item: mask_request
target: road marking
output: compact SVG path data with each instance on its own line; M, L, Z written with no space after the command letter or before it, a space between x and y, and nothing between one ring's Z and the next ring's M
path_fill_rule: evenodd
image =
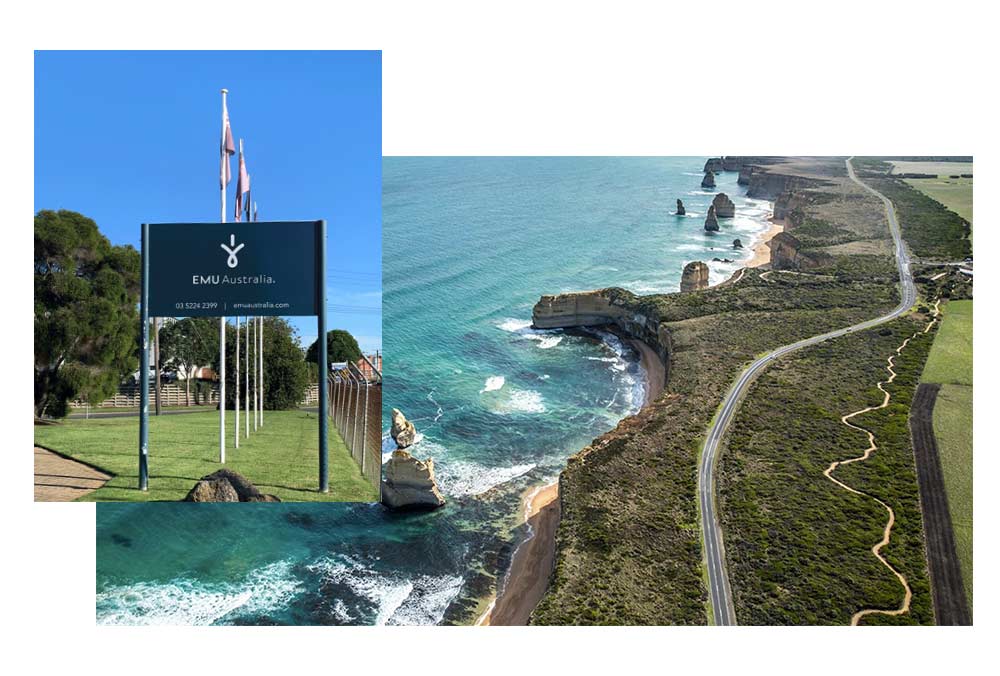
M851 164L852 156L845 161L849 178L882 201L890 231L894 241L894 251L899 272L901 299L900 304L888 314L854 325L809 338L778 348L754 361L743 373L727 394L719 415L710 429L703 449L699 474L699 485L702 531L706 546L706 557L713 614L716 624L735 625L730 587L722 551L723 538L714 508L715 486L713 474L714 462L719 444L729 425L742 395L747 387L763 368L782 356L797 350L857 331L865 330L897 318L909 310L916 301L916 289L909 269L910 259L903 242L892 201L857 178Z

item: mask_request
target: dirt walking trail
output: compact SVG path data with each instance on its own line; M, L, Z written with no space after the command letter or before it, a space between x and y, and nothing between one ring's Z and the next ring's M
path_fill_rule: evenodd
M871 499L883 507L888 512L888 520L884 529L882 540L875 544L871 550L874 556L890 571L897 577L905 592L903 601L899 608L889 609L867 608L856 612L851 619L851 626L857 626L863 617L873 614L881 614L891 616L903 615L909 611L912 595L911 589L905 576L891 565L881 553L882 548L889 544L896 514L888 504L872 495L858 490L833 477L833 472L840 466L867 460L878 448L873 433L863 427L849 422L854 417L887 407L891 398L890 393L883 387L893 382L897 375L894 369L894 360L918 333L914 333L902 343L888 359L886 368L890 375L888 379L878 382L877 387L884 395L883 401L880 405L868 407L846 415L841 418L842 423L853 429L864 432L868 438L869 446L861 456L839 461L834 461L823 473L829 480L849 492ZM933 318L921 332L928 333L938 319L940 299L934 305Z

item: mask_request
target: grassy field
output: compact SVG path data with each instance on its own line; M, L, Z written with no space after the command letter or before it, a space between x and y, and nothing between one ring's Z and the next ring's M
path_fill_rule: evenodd
M69 420L57 425L35 427L35 443L105 470L115 476L103 487L81 499L89 501L181 500L200 478L220 468L218 461L218 418L216 411L184 415L150 417L149 491L138 491L138 418ZM284 501L377 501L377 490L366 481L334 428L330 426L329 443L330 493L318 493L318 421L316 413L301 411L268 411L266 425L241 443L239 449L233 448L231 436L228 442L226 467L245 475L264 493L274 494Z
M944 319L931 353L921 381L943 384L935 405L933 422L940 453L950 511L967 598L972 608L973 537L973 379L972 337L973 317L972 301L952 301L944 306Z
M963 178L940 178L936 179L905 179L906 183L932 198L971 223L973 222L973 179Z
M893 173L912 173L935 174L942 176L965 174L969 174L973 173L973 162L918 161L890 160L888 161L893 167Z

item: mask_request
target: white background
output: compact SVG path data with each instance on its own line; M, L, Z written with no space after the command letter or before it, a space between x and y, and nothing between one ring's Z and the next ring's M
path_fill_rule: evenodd
M994 253L996 249L996 17L980 2L809 2L573 3L513 2L307 3L285 2L169 2L139 10L139 2L48 3L34 10L6 8L0 35L3 93L0 117L4 299L2 414L2 603L0 618L4 665L10 673L32 672L172 674L209 669L223 673L463 673L720 673L976 673L995 652L986 637L996 631L996 516L995 366L990 350L996 339ZM33 161L58 162L58 157L32 157L33 48L254 49L383 49L383 138L385 154L646 154L974 154L977 192L977 313L976 476L977 512L975 629L665 628L592 629L96 628L94 607L94 505L32 503L28 392L30 388L32 289L28 274ZM303 142L307 143L311 111L303 91ZM141 172L141 139L136 139L137 158L120 158Z

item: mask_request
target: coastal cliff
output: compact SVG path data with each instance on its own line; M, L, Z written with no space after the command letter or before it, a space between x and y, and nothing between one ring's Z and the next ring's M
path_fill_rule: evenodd
M639 297L624 289L612 287L599 290L543 296L535 305L532 312L533 327L539 329L576 328L612 325L621 330L625 335L641 341L651 348L659 357L667 370L671 351L670 333L653 313L639 309L638 304Z

